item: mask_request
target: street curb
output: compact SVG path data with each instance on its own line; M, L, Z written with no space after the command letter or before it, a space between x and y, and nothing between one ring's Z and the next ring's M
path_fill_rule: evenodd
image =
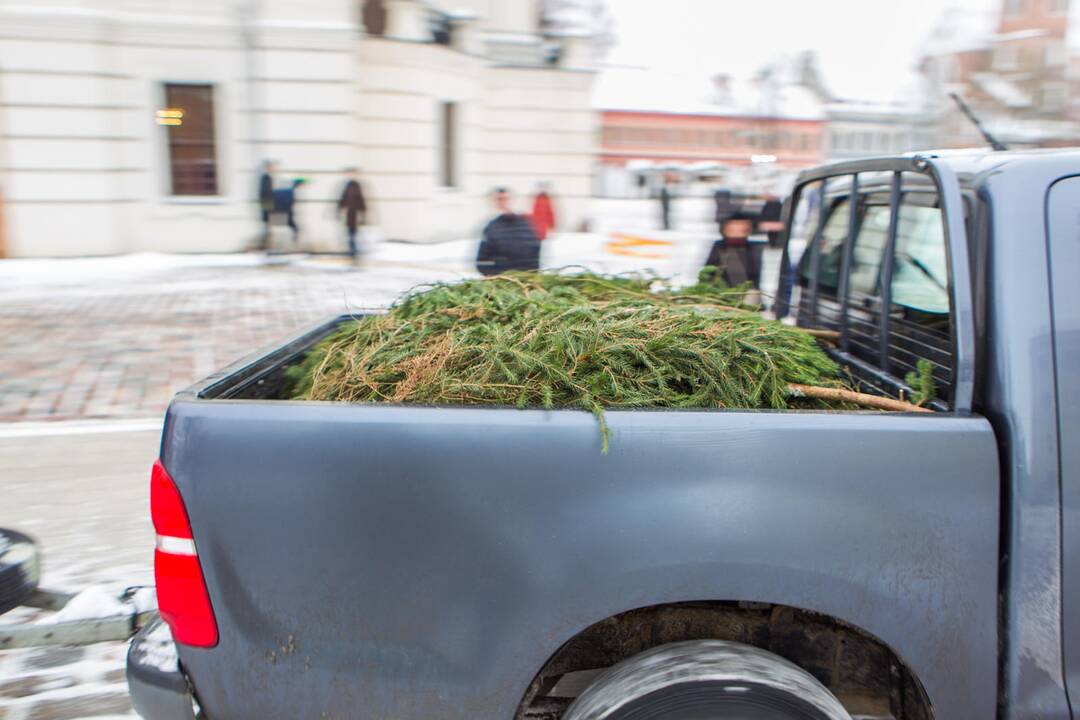
M0 440L13 438L114 433L161 431L163 423L162 417L107 420L81 420L44 422L34 421L6 423L0 423Z

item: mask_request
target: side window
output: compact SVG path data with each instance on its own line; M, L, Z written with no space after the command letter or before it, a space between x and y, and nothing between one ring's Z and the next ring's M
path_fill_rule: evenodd
M849 283L850 297L857 302L880 298L880 274L883 255L887 239L891 213L886 199L884 204L867 204L861 214L860 227L853 246L851 272Z
M943 221L940 209L930 206L904 203L900 210L892 288L892 297L894 304L930 315L949 315L948 271ZM929 323L933 318L923 318Z
M817 301L816 316L818 324L826 328L835 329L839 327L840 318L839 283L845 242L847 237L850 214L848 198L838 200L826 198L823 202L827 216L819 238L820 250L817 271ZM811 247L804 253L800 267L801 303L808 309L812 299L812 283L814 271L814 255Z
M920 358L932 362L938 398L947 402L952 381L952 341L947 257L943 218L935 193L907 193L900 207L892 283L888 371L901 379L915 369Z
M787 250L790 270L783 280L784 287L789 287L792 294L790 300L799 313L809 313L808 294L806 287L803 264L810 255L808 250L818 229L822 201L821 182L817 181L808 184L801 189L797 202L791 211L790 220L790 229L787 246Z
M832 206L830 213L822 232L821 251L818 277L819 293L825 296L835 298L838 291L843 252L843 248L848 232L850 213L848 200L844 199Z
M876 194L863 200L858 231L852 248L847 327L849 351L877 365L880 355L881 291L883 258L887 242L891 213L888 194Z

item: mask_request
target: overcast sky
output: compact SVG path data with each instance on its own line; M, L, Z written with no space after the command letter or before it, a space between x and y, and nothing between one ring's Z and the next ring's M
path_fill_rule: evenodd
M617 44L606 59L609 64L638 66L708 77L718 72L747 76L776 55L810 49L818 52L826 83L835 95L846 99L888 100L910 79L919 46L936 25L946 7L955 6L985 11L997 7L998 0L765 0L606 0L614 19Z

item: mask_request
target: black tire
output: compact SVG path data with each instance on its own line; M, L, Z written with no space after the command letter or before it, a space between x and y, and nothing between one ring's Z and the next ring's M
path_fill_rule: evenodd
M779 656L749 645L717 640L700 640L662 645L625 660L603 673L569 707L561 720L716 720L722 718L745 720L851 720L850 716L835 697L810 674Z
M30 537L12 530L0 529L0 615L24 603L38 586L40 570L39 556L36 545Z

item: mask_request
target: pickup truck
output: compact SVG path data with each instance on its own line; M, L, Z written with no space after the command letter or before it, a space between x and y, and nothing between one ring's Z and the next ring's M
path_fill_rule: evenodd
M800 260L784 250L796 286L798 323L833 339L828 349L865 391L909 397L908 373L930 360L935 390L930 413L843 411L609 411L610 453L600 454L598 425L589 413L567 410L303 402L285 399L285 370L349 317L321 323L178 394L167 411L160 456L151 478L159 606L166 624L146 627L129 648L128 679L136 710L150 720L309 718L524 720L755 718L815 720L1066 720L1080 715L1080 291L1080 152L966 152L854 161L805 171L788 206L786 248L807 247Z

